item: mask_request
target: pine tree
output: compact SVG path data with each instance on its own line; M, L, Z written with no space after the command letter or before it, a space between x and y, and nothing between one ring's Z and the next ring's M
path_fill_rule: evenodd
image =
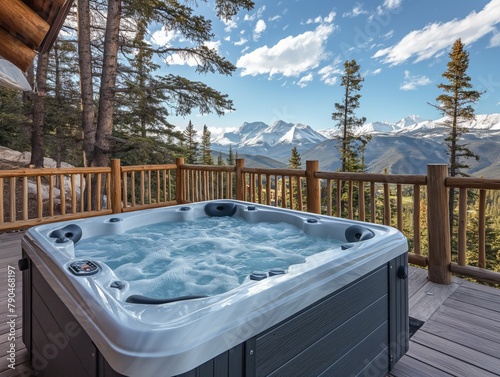
M47 75L47 88L45 98L44 134L45 140L45 153L56 160L56 166L60 167L63 161L80 167L83 161L82 157L81 130L80 124L81 114L81 99L78 81L78 70L74 63L77 58L76 47L74 43L59 37L55 42L50 52L49 57Z
M153 61L153 52L145 48L149 45L144 40L147 30L147 25L143 20L139 20L136 27L137 31L132 42L133 47L130 53L129 66L119 78L122 88L117 94L117 104L114 119L115 126L113 132L122 142L114 151L115 156L121 158L124 164L146 164L172 162L174 155L178 155L180 151L175 140L181 138L181 133L175 130L174 126L167 121L169 113L165 105L168 99L163 90L157 88L159 80L153 73L160 68Z
M460 38L454 42L449 56L450 60L447 65L448 69L442 75L449 83L440 83L437 87L445 92L436 98L439 104L434 106L441 112L446 119L443 125L449 129L448 136L444 139L448 148L449 162L449 176L468 176L463 170L470 168L463 160L473 158L479 161L479 156L475 155L466 145L460 142L462 135L468 132L467 128L462 124L474 119L474 110L472 106L479 100L481 93L472 89L471 78L466 74L469 64L469 53L465 50ZM453 219L455 196L455 189L450 189L449 201L450 225L453 225Z
M220 166L224 166L225 164L222 156L222 152L219 152L217 160L217 165Z
M300 208L298 203L299 199L298 190L301 190L301 179L294 177L290 177L290 193L295 199L293 202L293 209L298 209ZM295 146L291 150L291 155L288 166L291 169L301 169L301 158L300 154ZM303 199L306 195L301 195ZM297 181L300 183L297 185Z
M332 115L332 119L338 122L336 125L342 132L339 138L339 146L342 163L341 171L363 171L364 169L362 156L367 143L370 139L369 137L359 136L355 137L355 130L363 125L366 120L364 117L358 118L355 114L355 110L359 108L359 100L361 96L358 92L361 90L364 79L359 72L360 67L354 60L344 62L345 73L341 78L341 84L344 88L344 94L341 103L335 103L335 111Z
M211 133L208 129L206 125L204 125L203 131L200 148L201 148L201 153L200 160L201 164L206 165L212 165L215 163L214 162L211 149L211 143L210 139L211 137Z
M185 162L189 164L193 164L197 162L198 145L199 143L195 140L197 132L194 127L191 121L189 121L188 125L183 133L184 138L183 143L185 159Z
M235 165L235 158L232 150L232 146L230 143L229 149L228 156L226 160L227 161L227 165Z
M22 151L29 150L30 144L31 118L27 114L29 111L25 108L32 104L28 102L27 104L23 103L22 94L18 92L0 86L0 146L6 146L12 149Z
M300 154L297 149L295 145L292 149L291 154L291 158L290 156L288 167L292 169L300 169L301 167L301 158Z

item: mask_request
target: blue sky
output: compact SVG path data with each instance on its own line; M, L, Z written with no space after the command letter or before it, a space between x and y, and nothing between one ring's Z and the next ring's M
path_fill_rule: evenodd
M340 84L344 61L355 59L360 66L364 81L357 115L366 117L368 121L385 121L394 122L408 115L416 114L426 119L437 119L441 115L427 102L434 103L440 92L436 85L444 81L441 75L446 69L450 47L457 38L461 38L470 54L469 73L475 90L487 90L475 108L477 114L500 112L500 0L390 0L356 1L293 0L271 1L255 0L255 8L249 12L240 12L231 22L213 21L214 39L209 45L239 68L231 77L211 74L203 75L196 74L192 62L173 55L166 70L192 79L201 81L226 94L233 100L236 110L221 117L214 115L201 115L195 110L189 117L170 117L171 122L183 130L190 119L199 131L206 125L213 130L234 129L246 122L261 121L270 124L277 120L307 124L316 130L332 128L336 125L331 119L334 103L341 101L343 88ZM154 41L175 45L183 42L176 33L157 29L153 34ZM196 12L212 17L209 0L208 4L200 2Z

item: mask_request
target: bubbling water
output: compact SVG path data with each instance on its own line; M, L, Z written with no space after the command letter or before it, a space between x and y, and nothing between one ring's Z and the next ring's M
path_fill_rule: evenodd
M118 278L129 282L131 294L138 294L156 298L173 298L186 295L216 295L232 289L241 284L252 271L267 271L273 268L287 268L291 265L305 262L305 257L336 247L341 242L310 237L293 225L285 223L249 223L238 217L214 217L185 222L166 222L135 228L119 235L101 236L82 240L75 245L76 258L96 260L103 262L113 269Z

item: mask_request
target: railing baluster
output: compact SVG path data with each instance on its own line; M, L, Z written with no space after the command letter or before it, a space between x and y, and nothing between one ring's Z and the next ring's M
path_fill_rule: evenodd
M421 253L421 246L420 223L421 213L420 208L420 185L415 184L413 187L413 195L414 193L413 200L413 243L414 253L420 255Z
M97 196L96 203L96 210L101 212L102 208L102 199L101 195L102 191L102 178L101 173L97 173L96 176L96 198ZM90 194L88 195L92 195L92 186L90 185L91 186L87 186L87 190ZM89 211L91 211L91 199L89 199L88 203ZM108 197L108 201L110 199L109 195Z
M358 193L359 209L359 213L358 217L360 221L365 221L365 186L363 181L358 181Z
M486 190L482 189L479 192L479 211L478 242L479 250L478 265L481 269L486 267L486 251L485 239L486 223L485 219L486 215Z
M397 229L401 231L403 230L403 212L402 207L403 209L402 192L402 185L397 183Z
M463 267L466 263L466 252L467 244L466 246L467 228L467 200L468 192L467 188L459 188L459 210L458 233L458 264Z
M15 222L16 220L16 179L17 178L13 177L9 179L10 187L10 222Z
M342 213L342 182L341 180L337 180L337 190L336 197L337 195L336 201L337 199L336 208L336 215L337 217L341 217Z
M388 183L384 183L383 185L384 197L384 219L383 221L384 225L391 225L391 215L390 194L390 188Z
M4 218L5 214L4 209L4 178L0 177L0 224L4 224Z
M332 181L331 179L327 179L327 189L326 187L327 193L327 214L328 216L332 216Z
M49 179L49 216L54 216L54 177L51 173L48 177Z
M61 215L65 215L66 213L66 202L65 183L65 176L62 174L57 175L59 178L60 201L61 213Z
M21 198L22 204L22 219L27 221L28 217L28 178L26 175L22 180L22 193L23 197ZM38 192L38 185L37 187L37 194Z
M37 214L39 219L43 218L43 194L41 182L41 177L40 175L36 177L37 205Z
M375 182L370 182L370 221L373 223L377 222L376 221L376 199Z
M353 181L349 181L348 184L348 219L352 219L354 218L353 213Z

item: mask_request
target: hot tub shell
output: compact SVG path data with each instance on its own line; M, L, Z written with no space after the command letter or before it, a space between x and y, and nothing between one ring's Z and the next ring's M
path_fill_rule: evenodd
M236 201L217 201L236 206L236 215L251 221L290 222L312 236L342 238L346 229L354 224L368 229L376 236L365 241L346 244L346 251L338 248L308 257L306 263L289 267L288 273L258 281L249 281L234 290L212 297L160 305L130 304L125 302L126 292L109 286L118 279L105 264L96 275L74 276L67 267L74 258L73 241L59 242L49 234L70 224L77 224L83 230L82 238L121 232L137 226L162 221L188 221L206 215L207 202L45 225L30 229L22 239L23 257L27 268L23 273L23 340L27 347L33 367L40 376L66 376L69 369L72 377L83 376L115 377L120 376L311 376L344 376L357 375L384 376L408 349L408 325L407 248L406 238L392 228Z

